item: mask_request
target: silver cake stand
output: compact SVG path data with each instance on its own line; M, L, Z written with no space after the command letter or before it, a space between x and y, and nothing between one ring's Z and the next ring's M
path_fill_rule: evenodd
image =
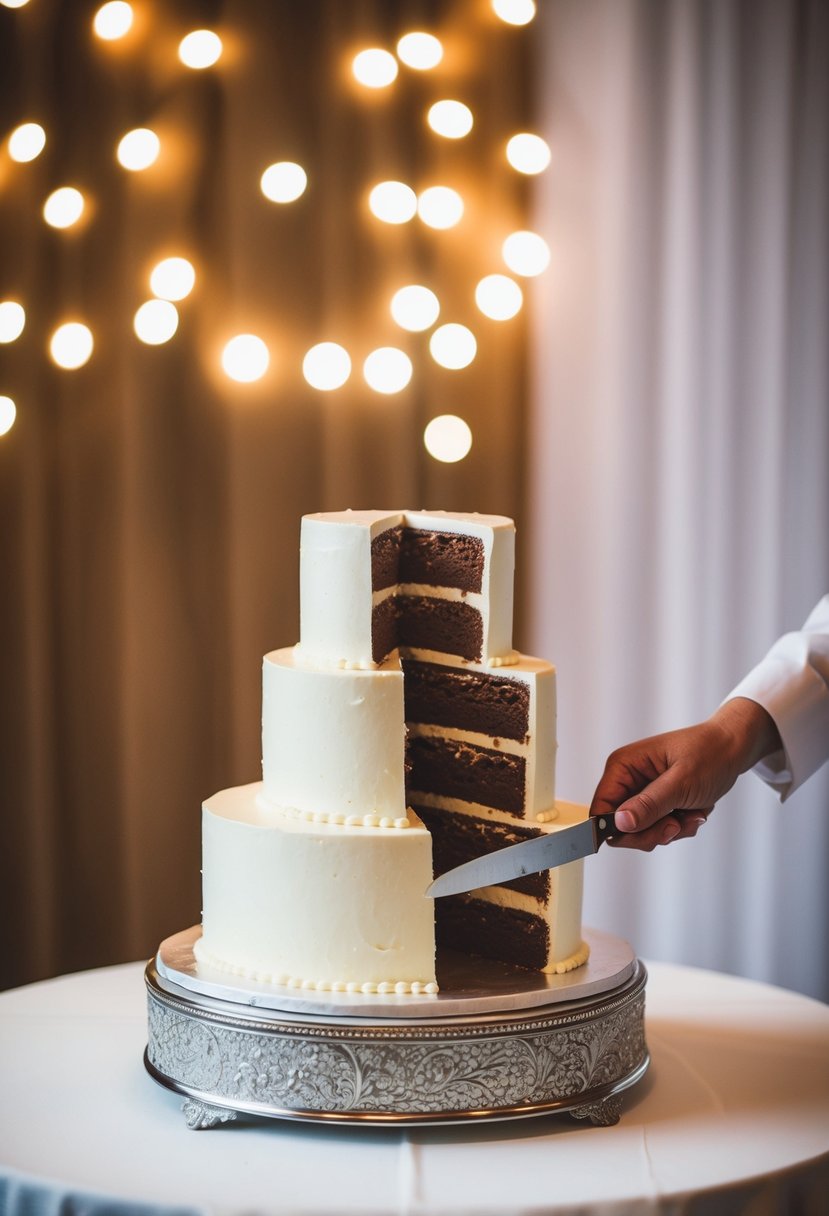
M403 1126L525 1117L562 1111L599 1125L610 1125L619 1119L623 1092L641 1080L650 1062L644 1035L645 968L624 940L591 929L584 932L592 952L585 966L564 974L549 976L451 952L438 953L438 996L356 996L342 993L314 993L262 985L207 968L195 960L192 948L201 931L197 926L166 940L146 969L149 1029L144 1066L156 1082L184 1096L183 1112L190 1128L206 1128L244 1115L334 1123Z

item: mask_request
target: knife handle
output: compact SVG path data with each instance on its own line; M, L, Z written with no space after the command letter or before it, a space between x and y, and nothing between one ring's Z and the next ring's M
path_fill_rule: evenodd
M596 816L596 843L597 851L599 846L609 839L619 834L619 830L616 827L614 814L604 815Z

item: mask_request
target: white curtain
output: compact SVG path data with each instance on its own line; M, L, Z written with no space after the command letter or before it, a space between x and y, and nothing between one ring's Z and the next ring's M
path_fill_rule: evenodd
M552 267L537 290L526 566L532 570L525 647L555 659L559 673L559 793L587 802L610 750L624 742L706 717L781 632L799 626L829 584L829 211L829 6L822 1L738 4L728 0L550 0L540 7L541 127L553 150L553 164L538 188L536 224L552 246ZM646 854L606 850L586 864L585 923L625 935L641 954L751 976L829 999L829 765L782 805L754 775L743 776L697 838Z

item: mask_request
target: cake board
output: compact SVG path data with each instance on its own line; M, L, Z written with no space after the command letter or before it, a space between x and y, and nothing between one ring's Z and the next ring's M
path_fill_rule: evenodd
M338 1124L398 1127L518 1118L563 1112L600 1126L618 1122L623 1093L643 1077L650 1063L644 1033L645 968L624 940L593 930L584 930L592 954L584 966L561 975L546 975L452 952L438 952L437 969L441 990L436 996L358 995L271 987L199 965L191 949L201 930L197 927L168 938L147 966L148 1032L145 1067L155 1082L184 1096L183 1110L189 1127L200 1130L247 1115Z

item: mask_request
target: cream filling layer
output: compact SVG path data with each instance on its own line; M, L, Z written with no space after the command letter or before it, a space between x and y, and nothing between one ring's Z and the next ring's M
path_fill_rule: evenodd
M501 752L515 756L524 757L530 752L528 743L489 735L483 733L457 728L407 722L407 731L411 736L437 738L449 741L454 741Z
M411 789L408 794L408 801L416 806L417 804L436 809L443 809L458 814L482 818L496 823L508 825L542 823L550 823L559 818L559 810L557 805L547 808L533 816L521 816L495 809L480 803Z

